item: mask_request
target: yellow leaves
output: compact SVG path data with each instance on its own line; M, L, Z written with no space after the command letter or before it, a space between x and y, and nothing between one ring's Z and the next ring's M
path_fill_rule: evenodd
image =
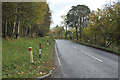
M91 22L87 28L90 27L94 26L92 24Z
M86 30L89 30L89 27L87 27Z
M90 14L89 13L89 17L92 21L94 18L94 16Z
M94 26L97 27L97 23L95 23Z
M115 6L115 9L118 9L119 7L119 5L117 3Z
M98 8L96 9L100 12L102 10Z
M75 30L76 29L72 28L71 32L75 32Z
M93 12L92 13L95 17L95 12Z
M90 17L93 15L89 14L89 18Z
M90 31L91 27L89 26L85 29L88 31Z

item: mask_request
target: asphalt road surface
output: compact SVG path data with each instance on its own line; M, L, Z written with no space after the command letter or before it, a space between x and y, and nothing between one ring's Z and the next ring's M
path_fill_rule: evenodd
M57 67L56 66L56 70L53 73L52 77L55 78L118 78L118 56L107 52L90 47L78 44L74 42L67 40L56 40L56 46L55 44L56 50L56 58L55 62Z

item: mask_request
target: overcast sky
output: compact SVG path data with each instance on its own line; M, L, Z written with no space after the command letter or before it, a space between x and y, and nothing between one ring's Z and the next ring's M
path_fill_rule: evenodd
M76 6L80 4L80 5L84 4L89 7L91 11L93 10L97 10L97 8L102 8L103 5L107 3L111 3L109 2L111 1L112 4L113 1L117 1L116 0L47 0L48 5L49 3L50 10L52 11L52 15L53 25L52 23L50 27L52 27L50 28L57 26L55 25L60 25L61 20L62 21L61 17L62 15L66 15L69 10L70 10L72 6Z

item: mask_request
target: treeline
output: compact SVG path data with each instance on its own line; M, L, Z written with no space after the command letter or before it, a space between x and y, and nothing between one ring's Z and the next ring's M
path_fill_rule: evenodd
M120 8L120 3L117 3L113 5L106 5L104 9L99 9L98 7L98 10L94 12L93 12L90 14L89 15L90 22L88 27L84 29L83 30L83 40L86 42L92 43L93 44L102 46L107 47L111 47L119 45L120 41L119 43L120 39L120 24L119 26L120 18L120 10L119 12Z
M118 46L119 48L120 38L120 24L119 26L120 18L120 10L119 12L120 8L120 3L115 3L112 5L106 5L103 9L99 9L98 7L98 10L93 12L90 14L89 15L90 22L88 27L84 29L83 30L83 40L88 43L97 45L105 47L113 48L117 49Z
M81 5L73 6L72 9L69 10L66 16L66 19L64 20L67 24L67 28L68 26L71 32L72 38L78 40L76 41L87 43L96 45L104 47L113 48L118 49L118 48L120 44L120 2L116 2L115 4L115 1L112 5L110 4L106 4L103 9L99 9L98 7L97 11L90 11L89 7L85 5Z
M7 37L13 37L18 39L20 37L25 37L25 36L29 37L42 36L46 35L46 33L48 33L50 28L51 18L51 13L49 9L49 7L46 2L3 2L2 5L2 37L6 38Z
M57 26L51 29L51 32L52 36L50 37L57 39L63 39L65 34L64 26L61 26L57 25Z

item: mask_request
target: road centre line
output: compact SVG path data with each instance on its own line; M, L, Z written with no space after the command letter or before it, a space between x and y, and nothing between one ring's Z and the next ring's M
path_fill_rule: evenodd
M102 62L103 61L99 59L83 51L80 51L91 57L94 59L98 60L98 61ZM76 45L75 47L74 45L73 48L77 49Z
M56 45L55 43L55 49L58 61L60 66L62 66L60 60L58 56Z
M93 58L94 59L99 60L97 61L101 62L103 61L99 59L83 51L80 51L87 55Z

